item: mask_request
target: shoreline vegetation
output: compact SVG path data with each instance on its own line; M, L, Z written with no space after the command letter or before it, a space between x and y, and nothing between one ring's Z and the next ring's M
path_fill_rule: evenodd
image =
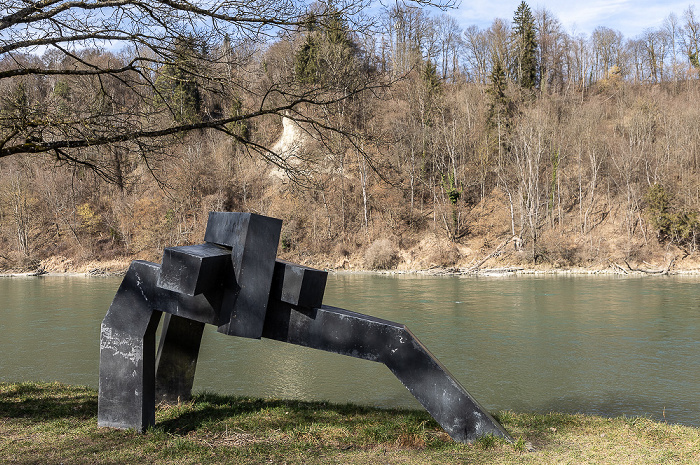
M0 461L13 464L46 463L78 464L148 463L163 464L200 463L367 464L536 464L577 463L696 464L700 462L700 428L669 424L642 417L606 418L581 414L496 412L495 416L514 438L513 444L488 436L470 444L454 443L425 412L420 410L384 409L357 405L227 396L200 392L190 402L157 406L156 425L143 434L97 427L97 391L91 388L53 383L22 382L18 383L0 383Z
M346 260L342 266L333 266L329 260L316 262L300 257L281 257L333 273L373 273L395 275L415 274L431 276L506 276L529 275L618 275L641 276L700 275L700 265L694 261L689 261L687 266L679 265L674 257L667 264L633 263L623 260L619 262L607 259L607 267L603 263L589 267L555 267L548 264L536 266L526 266L501 262L489 267L486 262L495 257L487 257L481 260L460 266L446 266L432 265L426 268L408 268L400 266L392 269L378 269L366 268L360 263L348 264ZM40 262L36 268L30 270L24 269L0 269L0 277L76 276L122 276L133 259L121 258L105 261L94 261L73 266L72 260L61 257L52 257Z
M564 275L575 276L610 275L621 276L700 276L700 270L695 269L670 271L662 270L619 270L611 268L607 269L544 269L512 267L487 268L474 271L457 268L445 268L438 267L430 269L414 270L342 270L324 269L330 273L345 274L358 274L362 273L399 276L404 275L443 276L503 277L510 276L560 276ZM78 271L55 272L53 271L39 270L28 272L0 271L0 278L64 277L121 277L126 273L126 269L112 270L106 270L97 268L82 272Z

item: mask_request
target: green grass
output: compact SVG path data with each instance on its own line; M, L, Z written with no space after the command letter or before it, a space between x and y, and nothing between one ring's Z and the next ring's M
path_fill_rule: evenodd
M516 440L514 445L493 437L486 437L470 445L454 443L424 411L389 410L350 405L224 396L207 393L196 395L192 402L157 407L157 425L143 434L97 427L97 393L89 388L43 383L0 383L0 464L111 464L132 463L187 464L229 463L242 464L468 464L660 464L700 464L700 429L656 422L643 418L622 418L608 419L583 415L498 413L497 418Z

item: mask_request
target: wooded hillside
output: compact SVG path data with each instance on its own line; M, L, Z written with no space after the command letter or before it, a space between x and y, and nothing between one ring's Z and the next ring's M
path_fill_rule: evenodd
M510 20L496 19L488 29L462 28L452 17L396 5L384 10L371 27L359 30L334 6L314 5L295 26L264 42L222 42L193 54L197 38L182 36L177 43L178 53L150 68L151 90L133 92L144 73L126 79L93 73L53 74L45 70L89 70L106 64L113 69L133 63L136 51L77 47L69 53L0 52L0 148L25 147L0 158L0 270L100 268L99 261L117 260L117 268L135 257L159 261L163 247L202 242L209 210L248 211L284 219L280 255L304 263L333 268L415 268L472 266L509 240L492 262L526 266L605 267L615 264L662 267L675 257L677 266L694 266L700 232L700 65L698 61L700 22L691 6L679 16L670 14L661 27L627 40L619 32L601 27L588 36L570 36L548 10L531 11L523 1ZM85 147L75 152L25 150L74 133L144 125L159 120L193 127L147 144L120 141ZM228 122L212 132L206 124L224 114L255 115ZM216 86L200 77L208 66L217 72ZM275 99L274 111L255 113ZM45 71L22 74L17 69Z

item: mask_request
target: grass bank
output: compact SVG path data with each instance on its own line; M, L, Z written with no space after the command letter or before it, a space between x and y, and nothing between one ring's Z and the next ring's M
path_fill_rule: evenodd
M500 412L496 416L518 442L510 444L488 437L470 445L454 443L425 412L409 410L387 410L358 406L200 394L191 402L170 406L160 405L157 411L157 426L142 434L97 427L97 392L89 388L43 383L1 383L0 388L0 462L14 464L107 464L130 463L185 464L229 463L242 464L467 464L619 464L700 463L700 429L656 422L643 418L606 418L552 413L547 415Z

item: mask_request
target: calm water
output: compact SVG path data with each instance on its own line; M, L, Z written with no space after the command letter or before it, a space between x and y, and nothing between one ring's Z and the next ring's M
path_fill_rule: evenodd
M700 427L700 277L534 277L480 278L355 275L330 275L324 303L404 323L487 409L545 412L556 411L635 416L642 415ZM51 380L98 386L99 327L121 279L61 277L0 278L0 381ZM266 340L256 341L223 336L207 326L194 388L232 394L352 402L382 406L421 407L383 365Z

